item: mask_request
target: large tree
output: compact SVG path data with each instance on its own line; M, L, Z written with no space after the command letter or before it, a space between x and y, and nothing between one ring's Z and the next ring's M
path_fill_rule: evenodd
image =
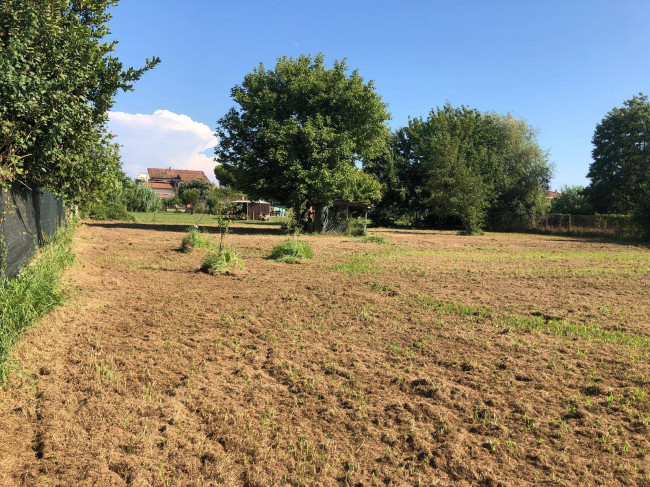
M274 69L267 69L261 64L230 92L237 105L219 120L217 131L220 143L216 150L220 165L216 171L217 177L253 198L269 198L299 210L310 199L330 200L338 198L367 202L380 198L380 187L376 178L362 171L362 166L386 150L387 122L389 116L371 81L366 83L356 70L350 73L345 62L335 61L332 68L326 67L322 54L314 57L303 55L297 58L280 57Z
M612 109L597 126L592 140L594 147L592 152L593 160L588 173L591 183L587 190L596 213L634 213L649 221L646 209L650 200L650 104L646 95L640 94L624 102L623 107Z
M115 184L119 175L119 159L115 154L115 147L106 131L107 114L118 90L132 90L132 84L157 63L158 59L148 60L142 69L125 68L113 54L117 42L104 40L108 35L109 9L117 4L117 0L48 0L0 0L0 125L0 187L6 187L17 182L32 187L50 188L75 203L85 200Z
M378 214L386 220L406 217L416 222L459 224L469 233L477 232L484 224L489 213L508 212L532 218L542 213L546 204L545 194L552 171L544 151L539 148L533 130L523 121L493 113L484 113L465 107L456 108L448 104L431 111L427 119L417 118L410 120L408 126L399 129L390 139L393 153L373 161L367 169L382 181L384 196L378 207Z

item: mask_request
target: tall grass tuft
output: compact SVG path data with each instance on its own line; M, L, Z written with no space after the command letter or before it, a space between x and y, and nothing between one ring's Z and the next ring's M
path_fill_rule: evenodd
M225 273L230 271L234 267L241 269L245 268L244 264L240 258L238 257L233 249L225 248L221 250L216 250L210 253L203 263L200 269L203 272L210 274Z
M304 259L311 259L314 254L309 244L305 241L293 239L288 239L275 247L269 257L269 259L281 262L294 263Z
M188 252L195 248L210 248L211 245L206 234L202 232L196 227L189 227L188 232L183 238L181 244L181 251Z
M12 347L17 341L24 330L33 324L43 315L60 305L66 296L61 284L62 273L74 260L71 244L72 237L79 223L69 222L66 228L60 229L54 237L42 247L33 259L11 280L3 280L0 284L0 383L5 383L7 378L7 358Z

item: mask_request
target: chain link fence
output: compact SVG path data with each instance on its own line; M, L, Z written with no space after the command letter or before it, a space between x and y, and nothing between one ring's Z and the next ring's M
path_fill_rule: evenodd
M516 214L506 213L501 213L490 216L488 228L493 231L511 231L528 232L532 231L542 233L608 237L624 239L634 239L641 238L643 233L631 215L585 215L551 214L546 215L533 222L526 218Z

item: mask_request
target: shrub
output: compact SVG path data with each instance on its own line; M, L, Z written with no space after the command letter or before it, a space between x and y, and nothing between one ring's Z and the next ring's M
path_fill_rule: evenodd
M270 259L280 262L295 263L302 259L310 259L314 256L313 251L307 242L294 239L288 239L274 248L269 258Z
M24 330L35 322L44 314L61 304L65 298L65 294L61 284L61 276L65 268L71 264L74 258L71 246L72 237L77 226L76 221L68 222L67 227L60 229L50 242L43 246L32 261L22 269L16 277L9 281L5 280L0 283L0 384L6 380L5 362L11 348Z
M162 210L163 206L161 198L158 195L152 188L145 184L135 183L128 178L122 184L120 196L128 211L139 212L154 212Z
M210 253L203 263L200 269L203 272L213 275L219 273L225 273L231 270L233 266L241 269L245 269L245 265L237 255L233 249L224 248L222 251L214 251Z
M341 232L343 235L350 236L366 236L366 228L364 220L350 219L344 221Z
M88 204L82 212L83 217L102 221L109 220L130 221L134 221L134 217L128 212L126 207L122 201L102 201Z
M183 238L181 244L181 250L184 252L188 252L194 248L210 248L211 246L206 234L202 232L196 227L190 227L187 234Z

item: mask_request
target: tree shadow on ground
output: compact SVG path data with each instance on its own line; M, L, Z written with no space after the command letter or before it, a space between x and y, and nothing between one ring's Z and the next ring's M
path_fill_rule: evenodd
M165 232L178 232L183 233L193 225L181 224L164 224L121 222L84 222L84 224L90 227L115 228L124 229L151 230ZM237 235L284 235L280 228L269 228L269 226L257 227L251 225L246 227L232 226L229 229L229 233ZM216 226L198 225L199 230L212 234L213 233L218 234L220 229Z

